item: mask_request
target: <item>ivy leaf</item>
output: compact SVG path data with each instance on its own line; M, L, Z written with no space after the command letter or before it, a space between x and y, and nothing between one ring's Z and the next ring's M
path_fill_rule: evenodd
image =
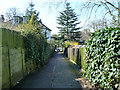
M115 88L118 88L119 85L117 84L115 84Z

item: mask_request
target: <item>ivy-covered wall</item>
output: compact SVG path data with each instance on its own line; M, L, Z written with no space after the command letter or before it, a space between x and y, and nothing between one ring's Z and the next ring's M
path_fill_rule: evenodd
M120 28L118 27L108 27L97 31L91 35L91 37L88 41L86 48L86 60L87 64L86 71L86 75L92 83L94 85L97 87L104 88L110 88L117 89L119 85L120 81L120 52Z
M38 39L34 36L30 37L33 38L29 40L25 37L21 35L21 33L10 30L3 28L1 28L0 31L0 65L0 81L3 81L1 82L0 83L0 87L4 88L8 88L13 87L16 83L22 79L27 75L42 67L47 61L49 57L53 54L54 49L51 45L46 42L42 42L41 44L41 39ZM33 41L31 44L30 41L33 40Z
M93 85L98 88L103 88L101 89L107 88L120 89L120 28L118 27L113 28L109 27L111 28L107 28L99 30L92 34L90 40L88 40L88 42L86 46L80 46L78 51L77 49L79 48L68 48L68 58L73 61L79 66L86 71L84 73L85 76L92 84Z

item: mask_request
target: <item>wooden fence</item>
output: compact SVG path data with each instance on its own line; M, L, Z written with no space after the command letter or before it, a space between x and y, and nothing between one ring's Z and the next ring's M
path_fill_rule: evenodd
M84 61L85 53L85 45L78 45L80 46L70 47L67 49L67 57L79 66L79 67L84 69L86 64L85 59Z

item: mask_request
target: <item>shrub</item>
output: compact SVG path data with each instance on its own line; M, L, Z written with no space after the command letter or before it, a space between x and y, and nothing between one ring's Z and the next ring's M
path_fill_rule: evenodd
M48 50L50 50L48 49L46 50L46 48L50 47L49 46L48 43L45 42L44 38L40 37L42 38L39 37L39 38L34 34L30 34L28 35L24 38L24 41L25 45L24 43L25 47L25 60L26 62L32 60L33 60L34 63L36 67L34 68L39 68L44 65L46 58L45 60L45 56L48 56L45 54L47 54L47 50Z
M120 49L120 28L116 27L117 28L113 28L109 27L111 28L107 28L99 30L92 34L90 40L89 39L86 48L86 58L87 66L85 70L86 70L86 75L95 86L100 86L102 88L118 88L119 81L118 80L120 77L120 57L119 53Z
M78 42L69 41L65 41L64 46L66 48L70 47L68 46L78 45Z
M47 43L47 40L45 36L42 32L43 32L42 28L40 27L37 20L34 21L33 19L33 15L32 14L31 21L30 19L29 23L24 23L18 27L21 31L21 35L22 34L24 38L25 52L25 60L26 62L31 61L33 61L35 68L35 69L39 68L45 64L47 59L49 58L53 51L53 49L49 47L51 46L51 45Z

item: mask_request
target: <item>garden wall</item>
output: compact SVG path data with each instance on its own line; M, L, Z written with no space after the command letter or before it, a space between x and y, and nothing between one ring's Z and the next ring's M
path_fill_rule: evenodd
M0 44L0 53L1 51L0 55L1 57L0 61L2 65L0 65L2 69L2 75L0 75L2 83L2 88L8 88L15 85L17 81L21 80L23 77L23 67L25 67L23 63L24 63L24 55L23 40L21 35L20 34L20 33L13 31L5 29L0 29L0 39L1 37Z
M27 75L36 70L35 65L33 61L34 60L30 60L26 62L25 59L25 50L24 45L25 45L23 37L19 32L17 32L10 30L1 28L0 30L0 90L1 90L1 88L8 88L13 87L16 83L22 79ZM48 53L45 59L48 59L51 55L53 51L53 49L51 49L51 53L47 52Z
M2 51L0 47L0 90L2 89ZM0 45L2 40L2 34L0 29Z

